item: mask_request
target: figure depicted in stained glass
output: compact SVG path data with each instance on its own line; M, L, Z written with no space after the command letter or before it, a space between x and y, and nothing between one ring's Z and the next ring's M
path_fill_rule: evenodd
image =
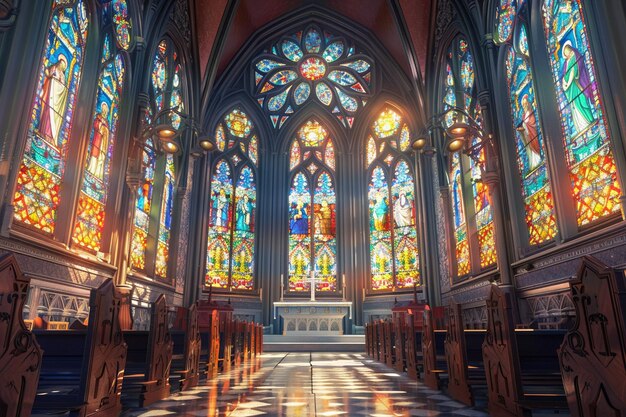
M541 155L540 144L538 139L537 127L537 123L533 106L531 104L528 94L525 94L521 100L521 104L523 111L523 115L522 119L517 127L517 129L521 134L525 147L529 164L529 169L532 170L542 163L543 159Z
M327 200L322 200L321 205L317 213L317 220L318 220L316 229L320 234L325 235L330 235L334 234L332 226L332 218L334 213L332 209Z
M88 167L87 169L97 178L103 178L104 172L105 159L108 157L107 153L110 133L108 119L109 108L107 103L103 102L99 111L94 120L93 127L93 136Z
M53 139L57 146L62 146L58 142L59 132L63 123L67 100L68 93L66 76L65 73L67 69L67 58L62 54L58 55L57 62L48 66L44 71L44 79L41 98L43 104L43 108L40 119L39 130L41 134Z
M229 198L226 194L226 192L224 189L220 189L213 200L213 223L217 228L222 229L226 229L228 226L228 218L230 205L229 202Z
M394 211L393 213L395 225L397 227L402 227L409 226L413 225L413 216L414 216L412 204L407 198L405 193L401 192L399 196L394 203Z
M237 230L244 231L250 231L251 213L252 215L253 206L247 194L240 198L239 198L237 203L236 222L236 226Z
M291 208L290 233L293 234L307 234L309 229L308 222L308 216L307 212L308 204L300 200Z
M387 196L379 195L374 203L372 211L374 226L375 230L380 231L384 231L389 230L389 225L388 216L389 210Z

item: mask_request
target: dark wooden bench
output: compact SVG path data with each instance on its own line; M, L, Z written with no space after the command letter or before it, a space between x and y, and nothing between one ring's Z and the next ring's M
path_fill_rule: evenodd
M122 391L122 400L125 405L144 407L154 402L170 396L170 389L169 377L172 358L173 343L170 335L168 323L168 310L164 295L160 295L152 305L150 331L123 331L124 339L127 345L127 358Z
M383 322L384 348L384 362L388 367L393 368L395 367L396 358L395 343L396 343L394 330L394 326L392 320L388 319Z
M559 359L557 355L557 348L565 332L560 330L544 330L522 329L515 331L513 323L512 305L509 294L496 285L493 285L487 300L488 326L482 348L487 384L488 404L489 414L495 417L526 416L531 409L567 409L563 386L558 369Z
M561 371L570 412L573 417L599 416L626 417L626 276L624 270L616 270L608 267L592 257L584 257L576 278L569 283L576 314L576 323L567 333L559 350Z
M213 378L218 375L219 357L219 313L216 309L209 311L202 311L198 318L199 322L199 328L201 340L200 364L201 370L201 374L206 375L207 379Z
M35 397L40 370L40 364L43 352L33 335L27 328L23 320L23 310L28 294L30 278L22 273L13 254L5 254L0 259L0 415L10 417L26 417L30 416Z
M194 304L188 309L179 308L179 312L185 311L185 314L179 314L185 318L178 320L179 324L185 327L173 330L170 333L173 343L172 365L170 375L170 382L173 391L183 391L191 388L197 386L200 376L200 360L201 342L198 324L198 313L196 304Z
M423 363L422 341L423 319L423 311L417 317L414 313L407 316L407 329L405 350L407 376L415 380L419 379L420 373ZM419 324L415 324L417 320Z
M422 349L423 359L423 379L425 384L432 389L440 389L440 375L447 373L447 368L445 356L445 350L444 343L447 332L445 330L435 329L435 323L433 317L433 312L430 306L426 306L423 313Z
M120 397L127 352L127 347L122 334L119 317L123 301L129 298L123 294L124 289L117 288L111 279L107 279L98 289L91 290L89 322L87 330L36 331L35 335L44 352L42 359L40 378L33 410L37 412L68 412L93 416L118 416L121 411Z

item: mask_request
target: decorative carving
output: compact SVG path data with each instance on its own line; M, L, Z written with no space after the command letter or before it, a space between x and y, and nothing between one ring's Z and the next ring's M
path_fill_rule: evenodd
M437 9L436 20L434 35L434 46L433 50L435 54L436 54L438 50L439 45L445 32L448 27L456 17L457 12L451 0L441 0L436 4L438 5ZM436 60L436 55L433 55L433 61Z
M146 374L146 379L147 383L143 384L143 391L141 395L142 407L165 398L170 395L170 389L169 378L171 366L173 349L173 342L170 335L168 323L168 309L165 297L162 293L157 300L152 305L149 346Z
M510 294L506 293L496 285L492 285L490 295L486 301L488 317L487 333L482 348L488 391L488 410L490 415L496 417L521 417L525 415L519 401L523 397L518 358L517 345L513 328L512 305L510 299Z
M393 332L395 335L395 369L399 372L404 372L406 357L405 358L406 346L406 341L407 329L405 316L395 315L393 322Z
M437 372L435 372L437 363L436 356L436 351L433 316L430 306L426 306L423 313L422 345L424 372L424 384L433 389L439 389L439 377Z
M585 256L575 279L570 282L573 303L576 311L576 322L573 328L567 333L559 350L561 372L568 403L572 417L582 417L587 415L621 417L626 416L626 332L626 280L624 272L609 268L595 258Z
M39 300L34 300L30 302L36 307L37 316L43 316L50 320L77 319L82 321L88 317L89 313L89 299L87 298L59 293L46 290L41 290Z
M406 365L408 378L419 379L417 348L420 344L422 340L417 340L416 336L415 317L413 314L407 315L407 326L406 349Z
M395 361L394 339L393 324L391 320L385 320L383 323L383 327L385 347L385 356L384 361L388 367L393 368Z
M0 412L5 416L26 417L30 415L35 397L39 377L42 352L38 344L22 319L22 312L28 293L30 279L22 274L15 258L11 253L0 258L0 376Z
M197 386L199 378L199 366L201 343L198 321L198 309L196 304L194 304L188 309L187 326L186 330L187 332L184 357L185 368L182 372L181 385L181 390L186 390L192 387Z
M447 319L446 330L447 330L444 345L449 378L448 385L448 392L454 399L470 406L474 405L472 393L468 382L467 359L464 329L461 310L461 306L453 302L446 310Z
M90 298L90 306L89 325L86 344L87 366L83 371L81 378L81 389L84 393L85 404L83 408L85 415L97 414L105 416L119 415L121 411L121 390L127 352L127 346L123 339L122 331L119 318L123 300L127 296L126 289L120 289L116 287L112 279L108 279L96 290L92 290Z
M188 8L188 4L187 0L176 0L173 11L170 16L172 21L179 31L185 41L186 46L187 50L191 50L191 26Z
M472 329L485 329L487 326L488 317L487 319L487 310L486 306L481 306L477 307L467 308L462 310L463 321L465 328Z
M535 297L526 299L532 316L531 319L538 322L552 322L569 317L573 316L575 310L570 293L559 293Z

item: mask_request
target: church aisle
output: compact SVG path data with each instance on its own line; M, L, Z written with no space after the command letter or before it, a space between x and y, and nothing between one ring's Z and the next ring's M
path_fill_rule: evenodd
M451 400L440 392L431 390L360 354L334 353L266 353L192 390L173 396L146 409L126 411L124 417L181 416L223 416L238 417L255 416L280 417L357 416L384 417L388 416L479 417L487 416L485 412L478 411Z

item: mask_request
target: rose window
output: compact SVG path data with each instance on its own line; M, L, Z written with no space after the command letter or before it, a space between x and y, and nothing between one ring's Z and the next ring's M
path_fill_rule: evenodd
M371 94L373 71L373 59L357 51L354 45L343 37L334 35L317 27L311 27L304 31L300 31L280 39L254 61L254 91L258 104L267 112L274 127L281 128L289 117L310 100L316 100L331 111L343 126L351 128L356 114L365 106Z

